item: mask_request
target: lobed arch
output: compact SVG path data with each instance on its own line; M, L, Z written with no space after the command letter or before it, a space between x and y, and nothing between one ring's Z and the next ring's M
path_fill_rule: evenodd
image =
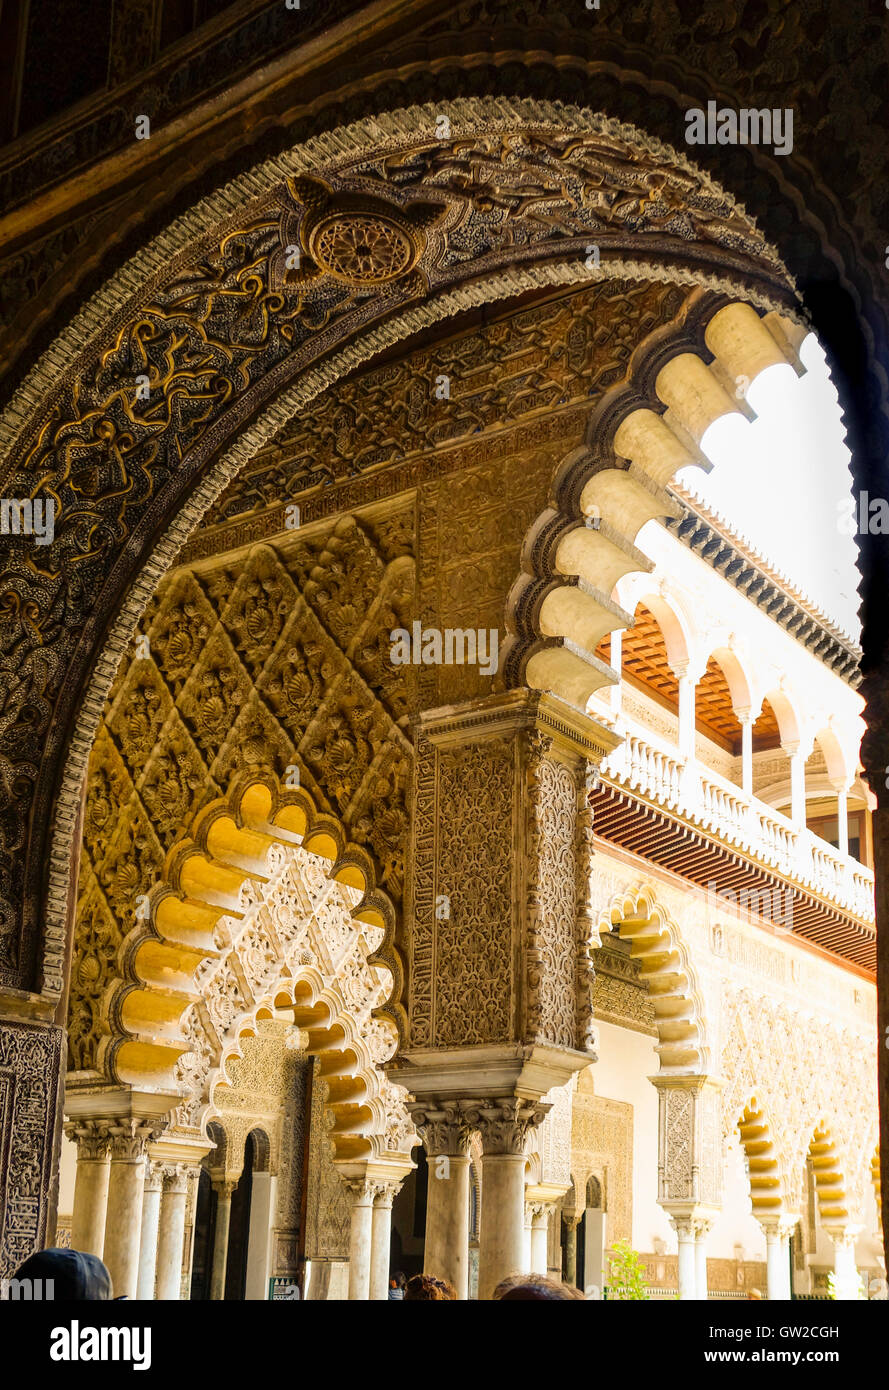
M706 1074L709 1067L710 1050L705 1028L702 998L693 968L677 925L665 908L658 902L653 888L643 887L639 890L618 892L600 916L595 946L601 945L601 932L618 927L620 935L631 942L631 957L640 964L640 976L647 988L654 1012L658 1038L655 1046L661 1075L683 1075Z
M328 863L327 877L351 892L356 900L351 919L371 929L379 942L368 962L385 970L390 982L388 999L374 1014L391 1029L396 1047L406 1024L399 1000L404 979L400 957L394 946L395 910L388 896L376 886L372 862L365 849L347 842L341 826L333 817L318 812L306 790L281 787L274 773L243 772L235 778L228 795L209 804L196 814L189 832L168 851L163 878L149 893L149 917L135 926L120 948L120 977L108 988L108 1033L100 1045L97 1062L108 1080L177 1093L177 1063L190 1050L184 1022L189 1009L201 996L201 978L231 943L230 923L240 921L259 887L267 882L276 858L300 848ZM330 1025L339 1040L351 1043L340 1000L306 967L299 989L287 1002L310 1029L319 1018L319 1037ZM242 1024L249 1030L260 1012L278 1007L274 999L260 997Z
M808 1156L812 1164L817 1206L822 1225L826 1227L846 1225L850 1219L850 1211L853 1201L848 1191L845 1160L827 1122L820 1122L815 1128L808 1146Z
M15 748L10 818L42 827L21 865L0 867L21 890L11 912L16 942L10 982L36 982L52 998L64 984L67 881L85 759L111 679L136 620L182 542L240 467L302 406L345 374L410 334L473 307L537 290L589 281L585 255L592 221L601 232L603 258L597 274L666 281L689 289L692 310L660 346L664 372L687 345L679 330L700 331L737 296L748 297L764 313L780 341L798 300L785 268L742 209L682 154L594 111L524 98L460 98L443 105L452 123L454 159L488 139L501 198L518 179L508 245L480 243L476 256L450 255L448 239L456 225L493 226L474 200L473 185L444 177L390 180L378 171L396 167L443 111L439 104L392 111L314 139L264 162L205 199L147 246L93 297L24 381L0 421L0 466L6 485L26 496L42 489L58 499L54 539L41 557L45 570L22 574L19 598L33 615L35 631L46 605L67 603L67 622L29 658L35 632L23 627L20 608L12 624L24 674L14 699L22 703L40 675L39 719ZM401 271L352 285L337 265L319 266L313 233L327 219L380 216L383 203ZM70 460L89 456L114 462L116 489L82 501ZM531 172L566 206L541 235L526 184ZM136 363L144 367L160 397L144 420L121 384ZM659 224L657 210L672 180L685 211L687 233L680 238ZM631 235L613 209L627 210L627 160L634 152L641 169ZM187 387L200 326L213 320L200 392ZM18 909L27 894L46 903L42 948ZM296 236L304 245L312 271L289 279L282 248ZM620 199L594 197L594 216L581 193L611 184L624 190ZM552 601L591 612L576 583ZM319 321L312 296L319 285L337 302ZM631 513L647 506L637 470L631 474ZM624 494L625 468L594 486ZM233 303L256 316L242 342L243 315L231 318ZM516 235L525 216L533 220L519 256ZM642 184L650 161L658 198ZM77 538L89 531L91 550L81 555ZM434 140L436 162L448 151ZM428 141L418 164L431 158Z
M747 1160L751 1201L754 1216L759 1218L784 1212L786 1208L787 1190L782 1164L772 1133L771 1125L764 1108L754 1095L745 1104L736 1125Z
M617 681L617 673L594 656L596 644L607 632L632 626L632 615L611 599L615 583L634 572L650 573L653 566L635 542L647 522L680 515L667 488L679 471L691 465L708 470L710 465L700 448L704 434L715 421L732 414L752 416L750 405L732 394L732 384L742 375L751 383L770 366L784 363L803 373L798 351L806 332L793 317L771 311L761 315L747 302L689 297L680 324L652 332L634 351L627 379L612 387L590 413L583 446L567 455L555 473L548 504L525 534L520 572L509 593L504 668L508 681L555 693L583 710L594 690Z
M303 1048L309 1057L318 1057L334 1159L343 1164L383 1157L393 1149L407 1153L418 1140L404 1106L405 1090L391 1083L382 1069L397 1049L398 1038L393 1025L362 1030L336 982L326 982L319 970L306 966L291 974L287 970L277 985L248 1013L240 1016L231 1028L218 1065L213 1069L206 1087L206 1101L197 1118L203 1133L209 1135L209 1126L224 1119L216 1105L217 1091L234 1083L228 1067L241 1056L244 1042L255 1035L259 1020L289 1014L300 1031Z

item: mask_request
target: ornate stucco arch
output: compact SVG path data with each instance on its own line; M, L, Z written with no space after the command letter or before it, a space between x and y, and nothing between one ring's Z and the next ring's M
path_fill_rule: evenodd
M740 1135L741 1143L746 1156L753 1213L757 1218L784 1211L786 1200L786 1185L779 1148L774 1137L771 1122L756 1096L751 1096L736 1119L734 1128Z
M750 384L769 367L784 362L803 370L797 351L806 333L797 320L770 310L761 316L751 304L704 295L689 298L681 323L653 332L635 349L627 379L614 386L590 413L583 446L564 458L553 479L549 504L527 531L522 552L522 569L509 594L504 668L510 681L553 692L583 710L595 689L617 681L617 674L592 654L605 633L633 626L633 616L610 597L617 581L634 571L650 572L653 566L635 542L648 521L680 515L666 488L679 471L690 466L711 467L699 447L708 428L723 416L752 413L732 388L740 377Z
M282 788L272 773L238 775L228 796L206 805L167 857L165 879L150 890L148 917L135 925L120 949L121 975L107 989L107 1035L101 1042L96 1062L110 1081L181 1095L190 1078L192 1095L178 1119L193 1124L206 1118L214 1086L225 1079L226 1058L237 1054L240 1038L255 1030L256 1020L286 1007L329 1073L342 1111L336 1117L344 1136L380 1128L390 1083L374 1069L394 1055L404 1020L398 1003L402 966L393 945L395 911L387 895L376 887L372 864L365 850L349 843L334 817L318 813L306 790ZM323 884L329 881L337 890L335 919L322 931ZM352 972L335 956L348 945ZM204 1009L206 1026L198 1028L195 1011ZM344 942L353 927L355 940Z
M640 979L647 987L653 1008L658 1037L655 1049L659 1057L660 1076L705 1074L709 1066L710 1048L701 991L679 928L670 913L659 903L654 888L643 886L637 890L618 892L599 916L595 945L601 945L601 934L617 926L621 936L631 942L631 957L640 963Z
M723 1099L723 1135L729 1137L748 1108L767 1118L772 1176L779 1178L786 1211L799 1213L804 1195L804 1178L812 1137L817 1131L842 1136L844 1189L851 1210L861 1211L877 1132L876 1105L866 1104L876 1087L876 1059L870 1038L802 1003L797 1008L745 987L727 987L724 993L719 1071L726 1077ZM829 1145L824 1154L834 1163L837 1152Z
M15 825L51 826L51 851L30 839L27 862L4 865L9 902L30 899L30 915L9 918L4 979L34 981L39 967L35 905L51 858L40 979L48 994L59 993L64 973L66 870L85 755L110 681L136 619L182 541L240 466L298 409L345 373L410 333L467 308L546 286L584 283L592 273L658 279L693 286L699 325L739 294L784 323L796 300L787 272L743 210L682 154L593 112L529 100L466 99L446 104L453 144L435 139L439 104L376 116L268 160L196 206L124 267L88 304L23 383L0 422L0 468L12 493L51 495L56 503L55 536L37 571L22 563L9 636L20 662L14 701L24 706L39 683L38 716L3 764L11 845L24 841ZM386 227L387 260L355 270L341 252L354 221ZM135 375L147 377L152 394L143 411L135 400ZM300 268L287 267L287 247L300 246ZM464 179L461 161L490 177ZM602 252L598 266L589 262L591 237ZM64 607L67 621L56 629L49 616Z

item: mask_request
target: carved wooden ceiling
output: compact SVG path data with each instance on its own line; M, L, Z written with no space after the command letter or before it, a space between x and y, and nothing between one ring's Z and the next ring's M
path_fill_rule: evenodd
M664 636L658 621L647 606L640 603L636 609L634 626L624 631L622 642L622 670L624 679L678 714L678 681L668 663ZM741 755L741 725L733 709L730 689L722 667L712 656L696 687L696 727L699 732L736 757ZM757 751L775 748L780 745L779 727L772 705L765 699L762 711L753 728L753 750ZM594 653L605 662L610 661L610 637L605 637Z

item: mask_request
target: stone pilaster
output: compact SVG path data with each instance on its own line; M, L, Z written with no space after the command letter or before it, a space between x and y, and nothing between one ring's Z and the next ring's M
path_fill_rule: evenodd
M661 1075L650 1078L659 1094L658 1162L658 1201L668 1213L679 1243L679 1297L683 1299L707 1298L705 1241L711 1225L720 1210L722 1197L721 1092L723 1083L720 1079L698 1075L686 1076Z
M412 880L412 947L409 1039L397 1063L398 1078L421 1102L426 1095L470 1101L507 1094L537 1099L594 1060L591 945L593 915L588 883L593 834L588 803L596 768L618 740L609 731L556 698L524 689L422 714L418 719Z

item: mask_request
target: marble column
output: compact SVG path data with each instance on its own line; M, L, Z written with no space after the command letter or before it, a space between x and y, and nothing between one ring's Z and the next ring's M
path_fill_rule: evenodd
M455 1101L429 1101L410 1105L411 1116L427 1152L428 1180L423 1272L448 1280L455 1288L459 1301L468 1299L469 1279L470 1146L472 1133Z
M156 1295L157 1301L179 1301L181 1297L181 1287L188 1180L188 1167L184 1164L171 1164L163 1167L163 1186L160 1206L157 1248Z
M499 1282L508 1275L524 1272L524 1232L526 1145L531 1132L543 1119L550 1106L509 1097L481 1103L471 1111L472 1123L480 1132L482 1143L482 1201L479 1249L478 1300L488 1300Z
M161 1192L163 1175L160 1165L148 1159L143 1192L142 1225L141 1229L137 1298L144 1301L154 1299Z
M215 1231L211 1275L210 1299L216 1301L224 1300L225 1293L232 1194L237 1186L237 1179L226 1178L214 1180L212 1185L217 1197Z
M372 1229L372 1242L369 1297L373 1301L383 1301L388 1299L392 1203L402 1183L381 1181L377 1184L373 1202Z
M783 751L789 756L790 764L791 797L790 818L794 826L799 830L804 830L806 826L805 768L806 756L800 742L789 742L782 744Z
M531 1216L530 1270L538 1274L547 1274L548 1266L548 1227L550 1206L545 1203L535 1202L530 1204Z
M693 761L696 753L696 695L697 675L691 671L687 665L678 665L672 668L678 680L678 747L681 758Z
M71 1235L71 1248L101 1257L103 1253L110 1168L110 1135L107 1122L87 1120L74 1122L66 1126L66 1133L77 1145L77 1161Z
M704 1220L698 1220L695 1224L695 1274L696 1294L697 1300L704 1301L708 1300L708 1282L706 1244L712 1223Z
M742 791L750 798L753 794L753 719L752 712L748 710L737 714L742 728Z
M350 1300L367 1301L370 1297L371 1268L373 1244L373 1223L374 1201L378 1184L366 1178L344 1179L352 1201L351 1212L349 1273L348 1296Z
M835 1298L839 1301L853 1301L859 1298L860 1281L855 1259L855 1244L857 1236L861 1230L861 1226L826 1227L834 1246L834 1270Z
M848 796L849 786L845 780L831 782L832 787L837 797L838 837L838 850L845 855L849 855L848 810Z
M683 1301L697 1299L697 1267L695 1247L696 1223L692 1217L671 1217L671 1223L678 1237L678 1277L679 1299Z
M611 687L609 692L611 713L615 719L619 718L621 712L622 696L622 629L618 628L610 633L611 648L609 665L617 672L619 678L617 683Z
M111 1138L111 1155L103 1259L110 1273L115 1297L126 1296L132 1299L137 1297L147 1143L153 1138L154 1130L137 1119L118 1120L109 1127Z
M526 1201L524 1205L524 1218L522 1247L523 1251L521 1268L523 1272L530 1272L532 1268L531 1240L532 1224L532 1212L530 1204Z
M789 1301L791 1297L791 1287L789 1238L799 1219L798 1215L788 1215L783 1213L758 1218L766 1236L767 1296L769 1301Z
M577 1287L577 1229L579 1218L573 1215L569 1216L564 1217L566 1227L565 1248L565 1265L566 1271L565 1278L567 1283Z

